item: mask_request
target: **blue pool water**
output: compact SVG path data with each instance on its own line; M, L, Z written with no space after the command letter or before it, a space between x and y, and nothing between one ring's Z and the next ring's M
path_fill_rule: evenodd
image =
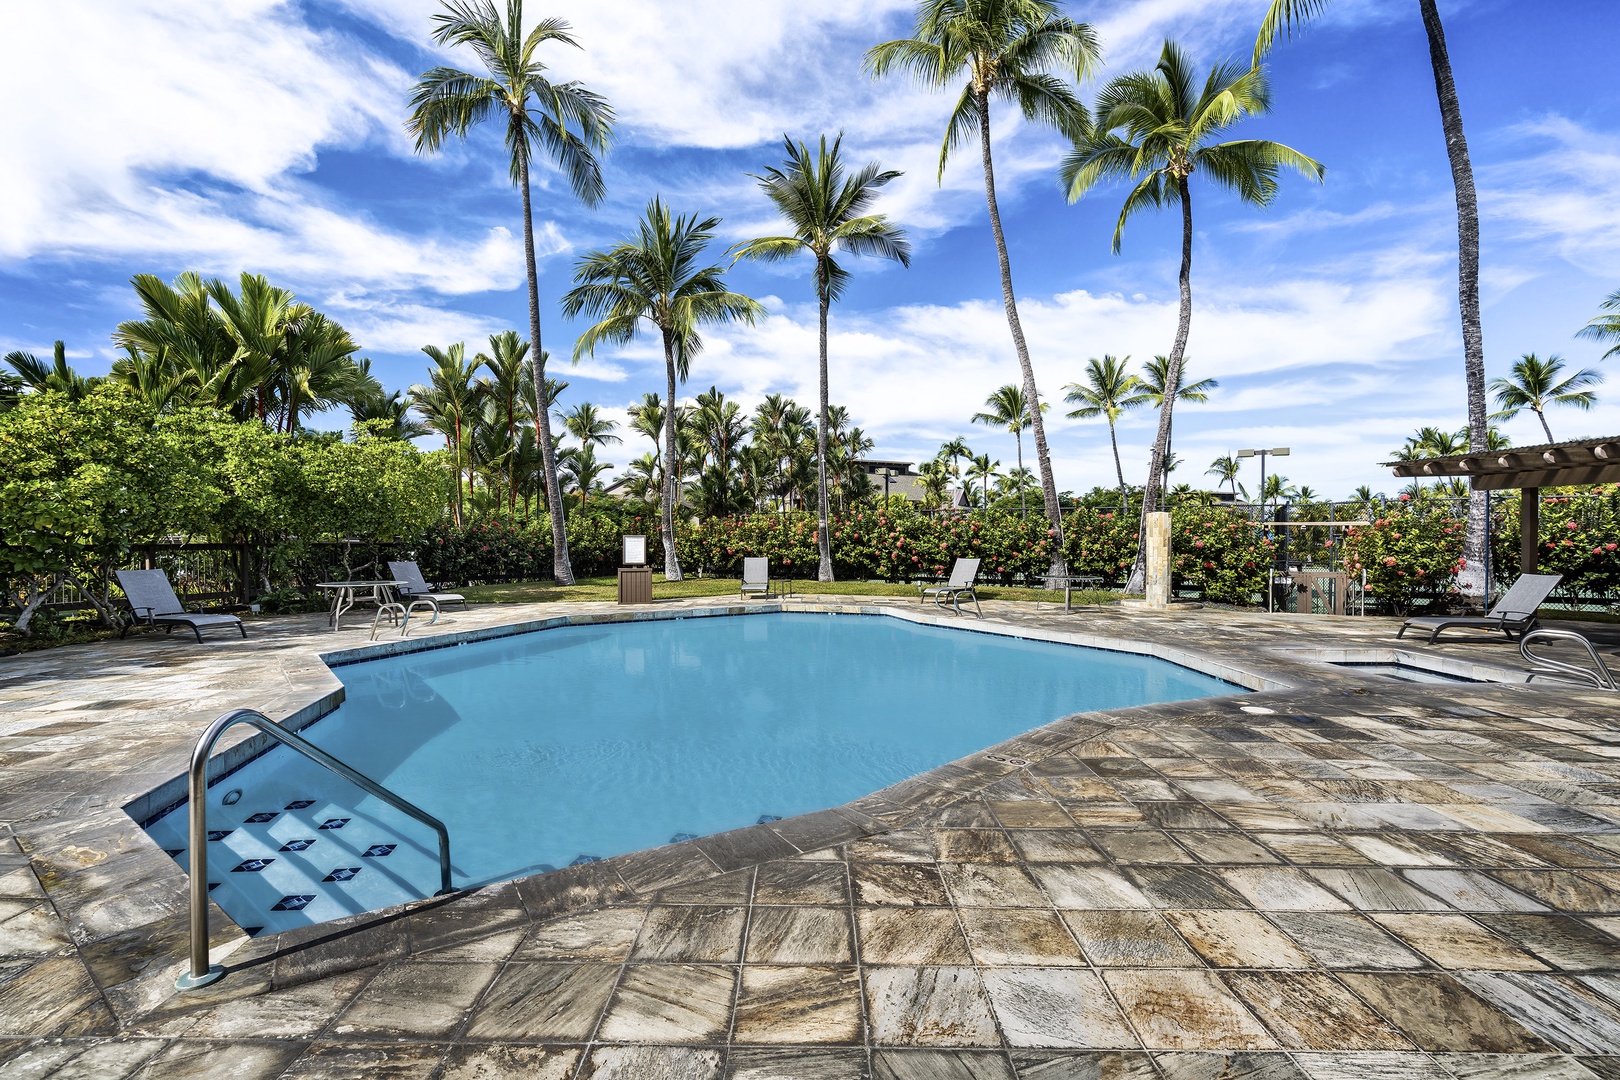
M1233 685L1157 659L915 624L889 617L775 613L561 628L342 667L346 703L305 731L304 736L446 822L451 836L457 885L487 882L838 805L1071 713L1241 692ZM210 789L210 873L215 899L243 925L277 930L431 894L437 886L432 832L281 747L257 759ZM182 807L148 828L183 863L185 813Z

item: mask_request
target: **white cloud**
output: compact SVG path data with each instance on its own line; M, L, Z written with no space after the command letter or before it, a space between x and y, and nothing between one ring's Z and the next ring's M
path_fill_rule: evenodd
M1583 269L1611 277L1620 273L1620 208L1612 194L1620 188L1620 138L1611 133L1601 133L1561 116L1554 115L1510 129L1509 138L1538 148L1529 156L1480 168L1481 200L1487 226L1494 220L1507 224L1514 239L1552 248L1564 259Z

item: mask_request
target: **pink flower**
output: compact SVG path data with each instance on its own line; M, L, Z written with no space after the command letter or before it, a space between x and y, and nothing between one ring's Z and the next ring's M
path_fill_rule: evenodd
M1577 523L1573 521L1567 521L1566 524L1566 528L1570 530L1575 530L1579 528Z
M1383 561L1387 567L1392 567L1396 565L1396 560L1393 556L1386 557Z
M1410 501L1411 496L1408 494L1401 494L1399 497L1399 501L1405 502Z

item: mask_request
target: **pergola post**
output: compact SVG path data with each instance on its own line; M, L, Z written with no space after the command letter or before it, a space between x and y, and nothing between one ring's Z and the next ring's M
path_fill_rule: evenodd
M1521 556L1521 574L1537 573L1539 550L1539 488L1521 488L1520 524Z

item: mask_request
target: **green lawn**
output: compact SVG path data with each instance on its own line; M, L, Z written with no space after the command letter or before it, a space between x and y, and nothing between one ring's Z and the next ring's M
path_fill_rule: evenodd
M537 603L567 601L611 601L617 598L617 582L615 577L582 578L575 586L560 587L549 581L468 587L460 590L472 603ZM654 572L652 585L654 600L708 596L735 597L739 595L739 580L723 578L690 578L677 582L667 582ZM845 582L825 583L794 579L794 594L870 595L918 598L918 588L909 584L878 582ZM1018 587L985 587L978 589L980 598L1050 603L1062 593ZM1087 604L1116 602L1120 596L1110 591L1075 591L1074 602Z

